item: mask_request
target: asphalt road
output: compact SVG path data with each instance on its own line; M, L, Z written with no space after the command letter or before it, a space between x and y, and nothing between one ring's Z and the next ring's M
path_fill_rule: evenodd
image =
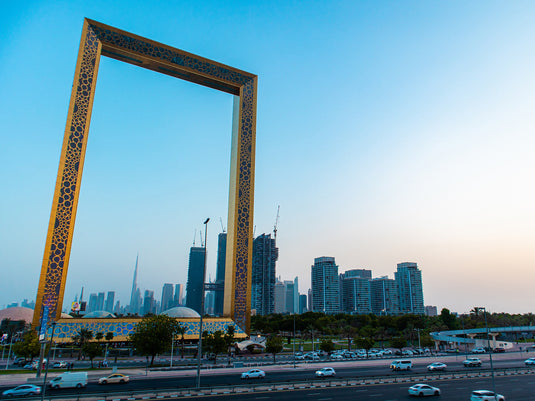
M285 391L257 393L233 394L225 396L212 396L195 398L225 401L233 400L242 401L294 401L298 400L317 401L344 401L355 400L394 401L409 400L414 398L408 395L408 388L411 384L406 383L402 384L373 385L354 387L343 387ZM438 399L442 401L469 401L472 390L491 389L492 387L490 378L486 379L466 379L434 381L425 382L441 389L441 397L429 397L433 399ZM535 397L535 377L531 375L523 376L500 377L496 379L496 389L498 393L504 395L507 401L520 400L533 401Z
M487 360L489 356L482 356L483 368L463 368L462 363L464 356L457 357L413 359L413 369L409 372L391 372L389 366L391 359L385 360L344 362L321 362L311 365L302 363L295 369L290 365L273 365L262 369L266 371L266 378L261 380L262 383L284 383L296 381L301 382L315 380L314 373L319 367L330 366L336 368L336 379L342 379L359 378L377 376L402 377L406 375L425 374L429 375L426 369L427 364L435 360L445 361L448 365L447 373L489 370L490 365ZM123 385L97 385L95 376L98 372L90 372L91 377L88 386L81 390L71 389L51 390L47 389L47 393L53 394L66 394L100 393L129 391L175 389L195 387L195 371L167 371L164 376L151 372L145 377L142 370L138 370L138 376L131 376L131 382ZM240 374L249 368L241 369L215 369L202 371L201 386L206 387L213 387L245 384L240 378ZM508 355L495 358L494 369L513 368L511 367L524 368L523 358ZM15 386L1 386L1 391ZM58 373L49 373L49 378L55 377ZM254 383L260 380L250 380ZM106 375L103 371L101 376Z

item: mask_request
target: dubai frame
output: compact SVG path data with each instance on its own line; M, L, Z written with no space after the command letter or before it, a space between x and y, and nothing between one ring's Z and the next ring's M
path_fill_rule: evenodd
M234 95L231 156L226 264L224 298L224 318L205 321L205 328L223 328L234 322L238 333L244 336L249 333L250 319L252 237L253 217L256 116L257 76L85 18L75 72L52 207L32 324L36 329L43 323L51 321L64 322L66 326L55 334L66 338L82 327L93 327L99 331L115 329L117 337L125 337L135 324L134 319L125 319L108 324L88 319L60 319L81 182L84 161L99 64L102 55ZM196 322L189 322L190 326L187 332L194 336Z

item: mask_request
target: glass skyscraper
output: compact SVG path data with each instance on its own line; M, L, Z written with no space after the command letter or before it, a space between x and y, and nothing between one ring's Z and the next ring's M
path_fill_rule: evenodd
M190 249L188 273L188 278L186 290L186 307L191 308L201 314L201 297L204 272L205 248L203 247L191 247Z
M314 259L314 265L311 266L311 274L312 310L316 312L323 312L329 314L334 314L340 312L339 297L339 286L338 267L335 263L335 257L320 257Z
M397 264L397 270L395 273L395 280L398 287L399 305L401 313L424 314L425 312L423 296L423 291L421 270L419 270L416 263L407 262Z

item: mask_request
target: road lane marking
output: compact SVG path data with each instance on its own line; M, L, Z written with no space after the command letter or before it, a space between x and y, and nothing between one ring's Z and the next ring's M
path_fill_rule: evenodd
M306 395L310 396L314 396L321 395L321 393L309 393Z
M267 396L257 396L259 397L255 397L255 399L268 399L272 397Z

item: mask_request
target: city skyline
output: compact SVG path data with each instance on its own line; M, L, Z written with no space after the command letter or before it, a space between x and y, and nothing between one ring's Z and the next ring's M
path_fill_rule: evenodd
M258 87L254 222L257 234L271 233L280 204L277 274L289 280L299 276L301 289L310 288L310 266L317 255L332 255L343 269L372 268L377 276L392 275L392 267L403 261L416 261L425 274L425 303L465 313L478 304L494 312L530 313L530 282L534 280L535 190L529 183L535 168L534 76L533 28L534 3L530 2L477 1L444 3L351 1L302 3L294 2L189 2L156 4L117 2L110 4L99 0L89 3L31 1L6 4L0 43L1 162L0 239L2 244L0 304L35 298L83 18L89 18L258 75ZM211 218L208 228L207 277L216 278L218 234L227 223L232 96L130 66L104 57L100 66L64 300L68 304L83 286L97 289L104 278L119 299L127 301L135 255L140 254L139 284L159 291L160 282L186 283L189 248L204 219Z

